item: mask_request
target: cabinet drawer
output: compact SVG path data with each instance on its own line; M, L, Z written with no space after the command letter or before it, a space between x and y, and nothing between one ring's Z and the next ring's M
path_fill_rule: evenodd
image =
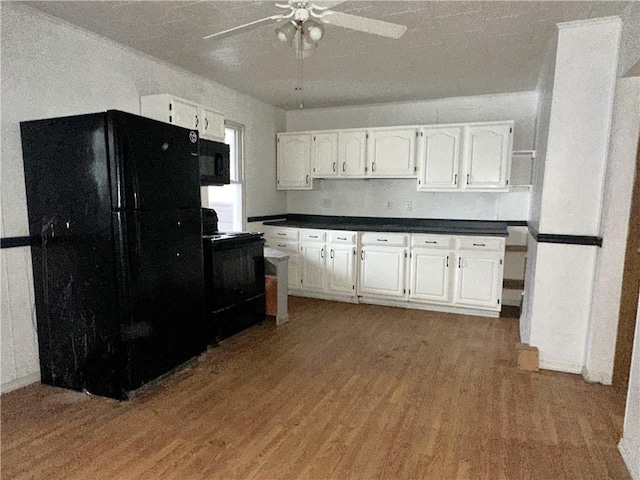
M411 237L411 246L414 247L437 248L450 249L454 248L454 238L446 236L438 235L414 234Z
M361 241L363 245L407 246L407 235L399 233L378 233L372 232L370 233L363 233L361 237Z
M329 231L328 234L328 240L330 243L347 244L354 245L356 242L356 232L346 231Z
M316 242L325 242L325 231L321 230L309 229L301 229L300 232L300 237L299 237L301 241Z
M458 237L458 249L468 251L487 251L504 253L505 239L503 238L487 237Z
M265 238L265 246L271 247L290 254L297 254L299 250L299 243L296 241L286 241L271 237Z
M282 240L298 240L299 236L299 230L290 228L274 228L266 231L267 236Z

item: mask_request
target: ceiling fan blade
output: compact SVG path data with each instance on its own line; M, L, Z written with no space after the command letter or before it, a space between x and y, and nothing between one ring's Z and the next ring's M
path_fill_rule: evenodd
M214 38L219 39L238 34L265 24L271 23L275 21L280 20L286 16L278 14L258 20L239 26L235 27L203 37L203 39L207 39Z
M341 12L331 11L327 11L322 14L322 22L329 25L337 26L396 39L400 38L407 30L406 26L379 20L357 16Z
M332 8L343 3L347 0L338 0L334 1L328 0L312 0L311 4L315 7L319 7L322 9L327 9Z

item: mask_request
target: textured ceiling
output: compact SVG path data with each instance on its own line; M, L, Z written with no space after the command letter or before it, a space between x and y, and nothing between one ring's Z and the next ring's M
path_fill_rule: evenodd
M621 12L629 2L533 1L347 1L334 8L339 11L406 25L409 29L401 39L395 40L328 25L324 36L315 52L303 62L303 104L308 108L330 106L418 100L484 94L535 90L545 44L554 31L556 23L615 15ZM230 87L286 109L298 108L301 96L296 91L298 69L293 48L276 41L273 25L266 25L223 39L202 40L203 36L282 12L273 2L251 1L38 1L25 3L51 15Z

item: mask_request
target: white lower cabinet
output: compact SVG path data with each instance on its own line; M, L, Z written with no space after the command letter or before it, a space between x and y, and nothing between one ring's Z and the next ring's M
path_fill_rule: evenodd
M301 256L300 260L301 268L301 281L299 287L303 289L312 290L319 290L321 291L325 289L325 246L324 242L305 242L300 244L300 248Z
M359 273L358 294L362 296L374 296L391 297L403 300L406 296L406 261L408 256L407 241L407 235L396 233L369 232L361 234L361 246L359 259L360 263Z
M267 226L265 229L265 245L272 248L275 248L289 255L288 264L288 285L289 289L299 288L301 278L299 264L299 229L295 228L287 228L271 227Z
M328 292L342 293L354 295L356 282L355 280L356 249L356 245L328 244L329 256L326 260L327 288Z
M457 255L455 291L454 304L459 305L477 307L485 307L500 310L501 295L502 289L503 255L491 253L471 252L464 252Z
M407 253L407 249L402 247L390 247L368 246L366 245L361 247L360 265L360 274L359 295L378 295L388 297L404 297L406 293L405 282L405 260Z
M413 248L411 254L411 265L410 269L411 275L410 281L409 296L410 300L424 302L451 303L451 294L450 275L453 253L445 250L418 248Z
M302 294L335 294L344 299L344 295L355 296L356 292L356 247L357 233L347 231L329 231L313 229L285 229L298 231L293 237L289 231L279 230L271 230L267 228L267 245L283 250L290 254L289 273L291 277L289 283L289 289ZM293 244L297 245L295 253L290 249ZM300 242L291 242L292 237ZM295 259L292 267L291 258ZM275 242L268 241L275 238Z
M266 227L266 244L289 254L289 287L293 294L340 299L358 296L361 301L397 305L401 302L408 307L429 309L429 305L436 309L457 312L468 310L495 315L501 308L505 239L500 237L486 237L370 232L329 231L313 229L279 228Z

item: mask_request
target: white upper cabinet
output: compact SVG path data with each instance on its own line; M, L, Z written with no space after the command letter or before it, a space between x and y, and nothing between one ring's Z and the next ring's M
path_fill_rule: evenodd
M199 109L197 105L191 104L181 100L175 99L170 103L170 109L169 122L179 126L191 129L197 129L199 125L198 117Z
M222 142L224 141L225 135L225 120L223 115L207 108L202 108L201 112L202 118L200 118L201 125L199 127L201 137Z
M337 176L339 171L338 164L338 132L318 132L313 134L312 147L312 172L314 177L328 177Z
M283 133L278 135L277 140L277 189L281 190L294 189L303 190L312 188L312 181L310 173L312 137L310 133Z
M498 122L490 124L466 126L465 154L465 177L463 186L464 190L478 190L507 189L510 170L510 161L512 150L512 144L513 122Z
M367 130L339 131L339 171L340 175L345 176L360 177L364 176L367 162Z
M368 154L368 176L393 178L404 177L414 177L416 173L415 170L415 160L417 129L413 127L408 128L395 128L373 129L369 131Z
M173 96L169 94L159 94L157 95L149 95L141 97L141 115L146 117L151 118L193 130L198 130L200 137L212 140L223 142L224 140L225 120L223 115L199 104Z
M513 121L476 124L465 124L422 127L420 131L418 153L418 191L504 191L508 190L512 147Z
M511 166L513 121L451 124L447 125L390 127L302 132L278 134L279 139L290 135L300 138L287 140L290 144L302 142L302 137L305 145L278 145L278 171L284 170L284 174L279 177L278 189L312 189L312 178L418 178L418 191L507 191ZM295 162L290 158L280 158L284 155L298 155ZM287 165L291 162L295 163L292 172Z
M418 153L419 163L419 171L418 190L450 190L458 188L459 167L461 156L463 132L463 126L445 126L443 127L432 127L420 129Z

